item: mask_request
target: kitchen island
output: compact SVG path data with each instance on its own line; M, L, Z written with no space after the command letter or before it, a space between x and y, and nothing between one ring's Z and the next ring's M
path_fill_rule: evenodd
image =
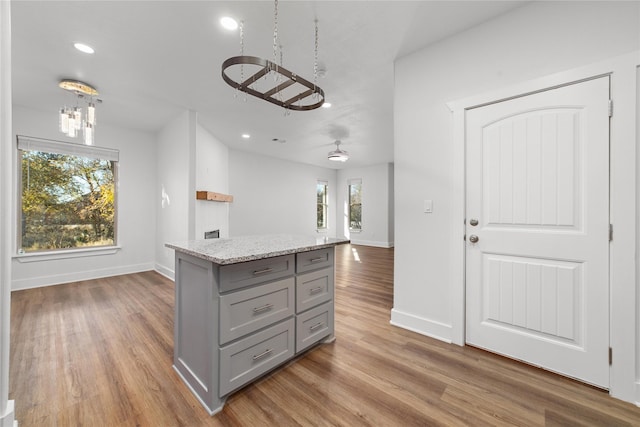
M213 415L221 410L228 395L320 342L334 341L334 246L350 242L346 239L291 235L262 235L222 239L195 240L164 245L175 250L174 368L208 411Z

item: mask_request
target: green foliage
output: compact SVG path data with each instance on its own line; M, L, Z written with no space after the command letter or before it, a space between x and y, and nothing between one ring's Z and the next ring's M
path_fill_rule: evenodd
M326 219L327 211L327 185L323 183L318 183L317 186L317 229L323 229L327 227L327 217Z
M22 242L21 249L27 252L88 246L110 245L114 243L115 206L114 163L109 161L66 155L34 151L21 151L22 183L22 225L21 230Z
M362 210L362 184L350 184L349 187L349 228L353 230L361 230Z

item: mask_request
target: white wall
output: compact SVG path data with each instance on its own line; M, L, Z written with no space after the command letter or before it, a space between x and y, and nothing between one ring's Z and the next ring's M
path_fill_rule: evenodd
M196 139L196 190L203 191L211 191L225 194L229 194L229 174L228 165L229 149L201 126L197 124ZM205 231L210 231L219 229L221 238L229 236L229 203L205 201L196 201L195 208L195 239L203 239Z
M636 132L636 147L640 147L640 68L636 68L636 112L635 116ZM636 404L640 405L640 327L638 327L636 333L636 356L635 360L636 364L636 395L635 400ZM636 216L636 221L635 252L634 259L636 266L636 280L640 280L640 217ZM636 287L637 289L635 305L636 309L636 324L640 323L640 283ZM636 199L635 213L640 212L640 194ZM640 169L640 150L636 150L636 164ZM640 173L636 173L636 189L640 189Z
M393 224L394 220L393 213L393 164L386 163L367 167L338 170L337 176L338 188L338 209L337 213L338 235L349 238L352 243L386 248L393 247ZM348 221L348 187L350 179L362 179L362 230L358 232L350 232Z
M14 426L14 400L8 400L9 382L10 310L11 294L11 256L13 247L11 243L11 216L7 213L12 211L12 168L11 130L12 122L11 65L11 35L10 2L0 2L0 168L0 313L0 427Z
M120 154L117 189L117 228L118 238L117 245L121 247L116 253L28 262L20 258L14 258L12 264L12 289L14 290L149 270L153 269L154 263L155 223L155 208L153 202L154 185L156 178L156 168L152 159L155 148L153 135L137 131L113 127L102 123L96 130L95 145L119 150ZM15 135L23 135L54 140L70 140L59 132L55 113L38 111L13 105L13 152L16 157ZM13 230L12 242L16 242L16 226ZM16 224L15 213L12 208L12 224ZM14 198L17 194L17 185L14 181Z
M322 234L331 237L336 237L336 224L332 220L336 214L336 170L286 161L236 150L229 150L229 180L230 192L234 197L234 201L230 206L230 237L259 234L278 233L303 234L308 235L316 234L316 180L328 181L329 210L328 215L329 220L328 230Z
M394 114L395 140L395 265L393 322L401 326L448 341L453 340L454 308L461 303L451 299L451 289L461 272L450 267L457 263L451 257L463 243L452 231L463 226L452 221L459 219L456 183L452 117L446 103L602 60L637 50L639 46L639 2L534 2L484 24L396 61ZM622 399L631 400L627 385L613 381L612 394L623 388ZM424 199L432 199L434 204L433 214L424 214L422 204ZM623 366L624 375L628 384L630 372ZM633 328L634 318L628 318L629 328ZM612 162L622 160L614 152ZM614 195L620 188L611 190Z
M164 127L157 135L157 147L156 156L158 176L154 202L157 207L157 221L155 259L155 269L170 278L174 277L175 254L173 249L166 248L164 243L184 241L203 238L205 230L221 229L221 238L228 234L228 204L216 202L196 201L196 190L213 191L226 194L228 190L228 149L198 123L196 111L185 111Z
M173 277L174 267L174 251L164 246L165 242L175 242L189 240L188 224L189 210L188 198L189 182L189 152L194 149L189 138L189 128L193 113L186 111L170 122L158 133L156 143L157 179L156 188L154 192L154 203L157 213L156 242L155 256L156 270L169 277Z

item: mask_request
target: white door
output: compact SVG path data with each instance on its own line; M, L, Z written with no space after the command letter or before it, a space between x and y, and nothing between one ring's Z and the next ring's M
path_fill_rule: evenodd
M605 388L609 386L609 117L609 77L603 77L479 107L466 112L466 338L467 343Z

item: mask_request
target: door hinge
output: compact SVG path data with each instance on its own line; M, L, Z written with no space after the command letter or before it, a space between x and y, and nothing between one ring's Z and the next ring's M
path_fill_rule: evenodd
M608 102L608 116L611 117L612 117L613 113L613 100L610 99Z
M609 241L612 241L613 239L613 225L611 224L609 224Z
M609 347L609 356L608 354L609 360L609 365L612 365L613 357L612 355L613 351L612 353L612 349L613 348Z

